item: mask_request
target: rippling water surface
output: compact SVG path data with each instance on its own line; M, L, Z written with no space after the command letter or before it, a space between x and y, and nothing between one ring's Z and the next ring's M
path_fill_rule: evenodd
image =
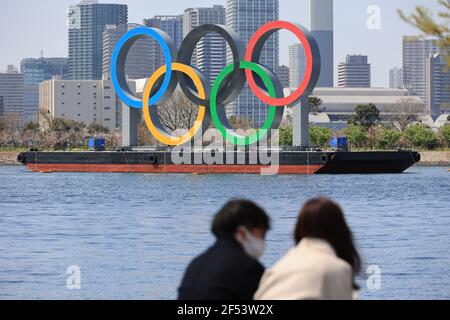
M364 276L358 281L362 288L361 299L450 299L450 173L444 168L413 168L403 175L293 176L248 176L232 175L218 176L60 173L48 174L29 173L24 167L4 166L0 168L0 299L176 299L178 284L189 261L213 242L209 227L213 215L229 198L243 197L258 201L273 217L273 229L269 235L267 253L262 262L269 267L292 246L292 231L300 205L310 197L320 194L330 196L343 206L355 235L366 266L376 265L381 268L381 289L368 288ZM81 290L68 290L66 284L68 267L73 265L81 267Z

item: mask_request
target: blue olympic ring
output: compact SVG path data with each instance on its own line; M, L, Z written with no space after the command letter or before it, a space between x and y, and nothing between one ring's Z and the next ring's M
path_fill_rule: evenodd
M116 92L119 98L128 106L138 109L142 109L143 105L142 100L135 97L124 88L128 87L126 83L120 83L118 77L119 76L118 72L124 72L124 70L118 70L117 66L122 52L124 51L126 46L144 36L154 39L161 47L165 58L165 63L167 67L167 71L164 76L164 79L161 86L155 95L152 96L149 101L149 105L156 105L163 97L170 85L172 74L172 56L171 51L166 41L156 29L144 27L140 27L131 30L121 37L116 46L112 56L111 67L111 79Z

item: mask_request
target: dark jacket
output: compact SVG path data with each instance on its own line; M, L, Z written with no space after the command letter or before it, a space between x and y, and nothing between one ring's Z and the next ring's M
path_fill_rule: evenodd
M256 260L247 255L239 243L232 240L221 239L213 246L204 253L192 261L185 274L179 289L179 300L252 300L264 272L264 267Z

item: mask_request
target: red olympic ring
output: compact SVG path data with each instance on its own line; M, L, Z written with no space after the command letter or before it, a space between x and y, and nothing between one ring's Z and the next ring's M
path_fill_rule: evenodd
M245 70L249 86L258 99L268 105L282 107L291 105L300 99L307 89L312 77L313 65L313 56L311 47L309 42L302 30L301 30L295 25L291 23L283 21L275 21L264 25L259 29L256 32L250 40L245 56L245 60L252 63L253 54L254 50L260 39L264 37L268 33L284 29L290 31L298 38L304 49L306 58L306 68L304 77L298 89L290 96L283 98L272 98L266 95L257 85L254 79L252 71L248 69Z

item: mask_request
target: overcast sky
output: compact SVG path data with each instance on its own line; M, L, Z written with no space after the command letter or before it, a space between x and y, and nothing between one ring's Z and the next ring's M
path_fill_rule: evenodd
M395 66L401 67L401 57L402 35L419 33L414 29L406 24L398 18L397 9L402 9L407 12L412 12L415 6L422 4L435 11L439 8L436 0L336 0L334 5L335 9L335 61L336 65L344 59L347 54L365 54L369 56L369 60L372 65L372 78L373 86L388 86L389 76L389 69ZM76 4L79 0L2 0L0 6L0 40L1 45L0 56L0 70L4 70L8 64L19 65L21 58L39 57L42 50L45 57L67 56L67 26L66 17L67 7L72 4ZM135 22L140 23L144 18L148 18L158 14L181 14L184 9L189 7L210 6L214 4L221 4L226 5L226 0L166 0L162 1L148 0L99 0L103 3L120 3L128 5L129 15L129 22ZM309 27L308 0L280 0L280 19L297 22ZM381 9L381 28L373 30L367 27L368 14L367 9L374 5ZM296 41L284 30L281 34L281 63L288 64L288 46Z

